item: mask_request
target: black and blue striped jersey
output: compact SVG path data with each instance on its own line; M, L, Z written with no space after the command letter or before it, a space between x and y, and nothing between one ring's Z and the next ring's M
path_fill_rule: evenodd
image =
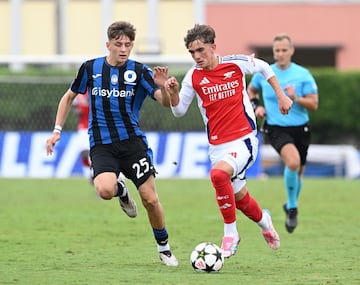
M138 136L145 136L139 125L139 112L144 101L147 96L155 100L154 93L159 88L155 83L153 79L153 72L147 65L128 59L126 63L120 67L115 67L108 64L105 57L100 57L84 62L81 66L76 77L70 87L73 92L78 93L84 93L88 90L90 108L89 119L89 131L90 147L100 144L108 144L124 140Z

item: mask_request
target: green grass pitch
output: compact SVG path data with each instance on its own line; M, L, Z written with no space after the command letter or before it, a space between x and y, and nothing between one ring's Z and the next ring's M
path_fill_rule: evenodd
M242 238L237 254L226 261L223 269L217 274L196 273L190 265L189 256L195 245L203 241L210 241L220 244L223 231L222 221L214 197L214 193L209 180L157 179L157 189L166 214L166 223L172 248L181 263L177 268L166 267L160 263L151 229L135 188L128 180L128 187L138 205L139 215L134 219L128 218L121 210L116 200L103 201L97 198L94 191L85 178L66 179L0 179L0 284L61 285L161 284L217 284L277 284L360 284L360 180L326 179L305 178L299 209L299 226L292 235L285 231L282 205L285 200L285 193L282 178L270 178L266 180L248 179L249 190L262 206L271 210L273 222L281 237L281 248L276 251L270 250L263 239L259 227L238 212L237 227Z

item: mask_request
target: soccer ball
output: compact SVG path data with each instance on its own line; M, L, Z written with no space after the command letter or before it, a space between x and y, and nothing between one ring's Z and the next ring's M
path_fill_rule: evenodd
M195 271L200 272L216 272L220 271L223 266L224 262L224 258L219 247L215 244L211 242L202 242L195 247L191 254L190 259L191 264Z

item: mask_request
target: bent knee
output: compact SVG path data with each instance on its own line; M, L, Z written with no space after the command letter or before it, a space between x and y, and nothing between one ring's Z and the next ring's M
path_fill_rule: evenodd
M214 185L222 184L228 181L230 178L229 174L223 170L219 169L211 169L210 173L210 177L213 184Z
M105 191L98 191L99 197L105 200L109 200L113 198L115 196L110 193L111 192Z
M115 195L116 191L116 189L107 187L100 186L96 186L96 190L100 198L105 199L103 200L108 200L112 199Z
M158 198L159 197L150 197L146 198L142 198L142 203L144 207L148 210L154 209L160 206L160 202Z
M286 162L286 167L293 171L298 171L300 168L300 161L298 160L292 159L294 160L290 160Z

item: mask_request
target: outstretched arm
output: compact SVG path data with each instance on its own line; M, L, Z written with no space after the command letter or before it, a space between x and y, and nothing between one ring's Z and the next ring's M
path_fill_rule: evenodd
M54 129L51 137L47 139L46 143L46 147L47 155L51 155L53 152L53 147L55 146L56 142L60 140L62 128L70 111L71 110L73 101L77 94L70 90L69 88L68 91L64 94L59 103L55 122L55 127Z
M270 85L271 85L275 92L278 100L278 105L279 109L282 114L288 114L289 111L292 106L292 100L287 96L286 96L279 83L276 77L277 76L272 76L267 80Z
M278 101L278 105L279 109L282 114L288 114L289 111L292 105L292 100L287 96L285 94L280 85L278 80L273 71L268 63L260 59L254 57L254 55L250 55L251 62L254 68L252 73L256 72L260 72L267 81L272 87L277 97Z
M159 103L165 107L170 107L169 95L166 90L164 86L165 83L168 78L168 67L162 67L158 66L154 68L154 80L156 84L160 87L160 90L157 90L154 95L156 99Z
M165 88L169 96L170 104L172 113L176 117L180 117L186 114L187 111L195 95L195 92L192 86L191 81L191 77L192 71L191 73L191 69L185 76L181 84L181 89L180 84L175 77L170 77L165 83Z

